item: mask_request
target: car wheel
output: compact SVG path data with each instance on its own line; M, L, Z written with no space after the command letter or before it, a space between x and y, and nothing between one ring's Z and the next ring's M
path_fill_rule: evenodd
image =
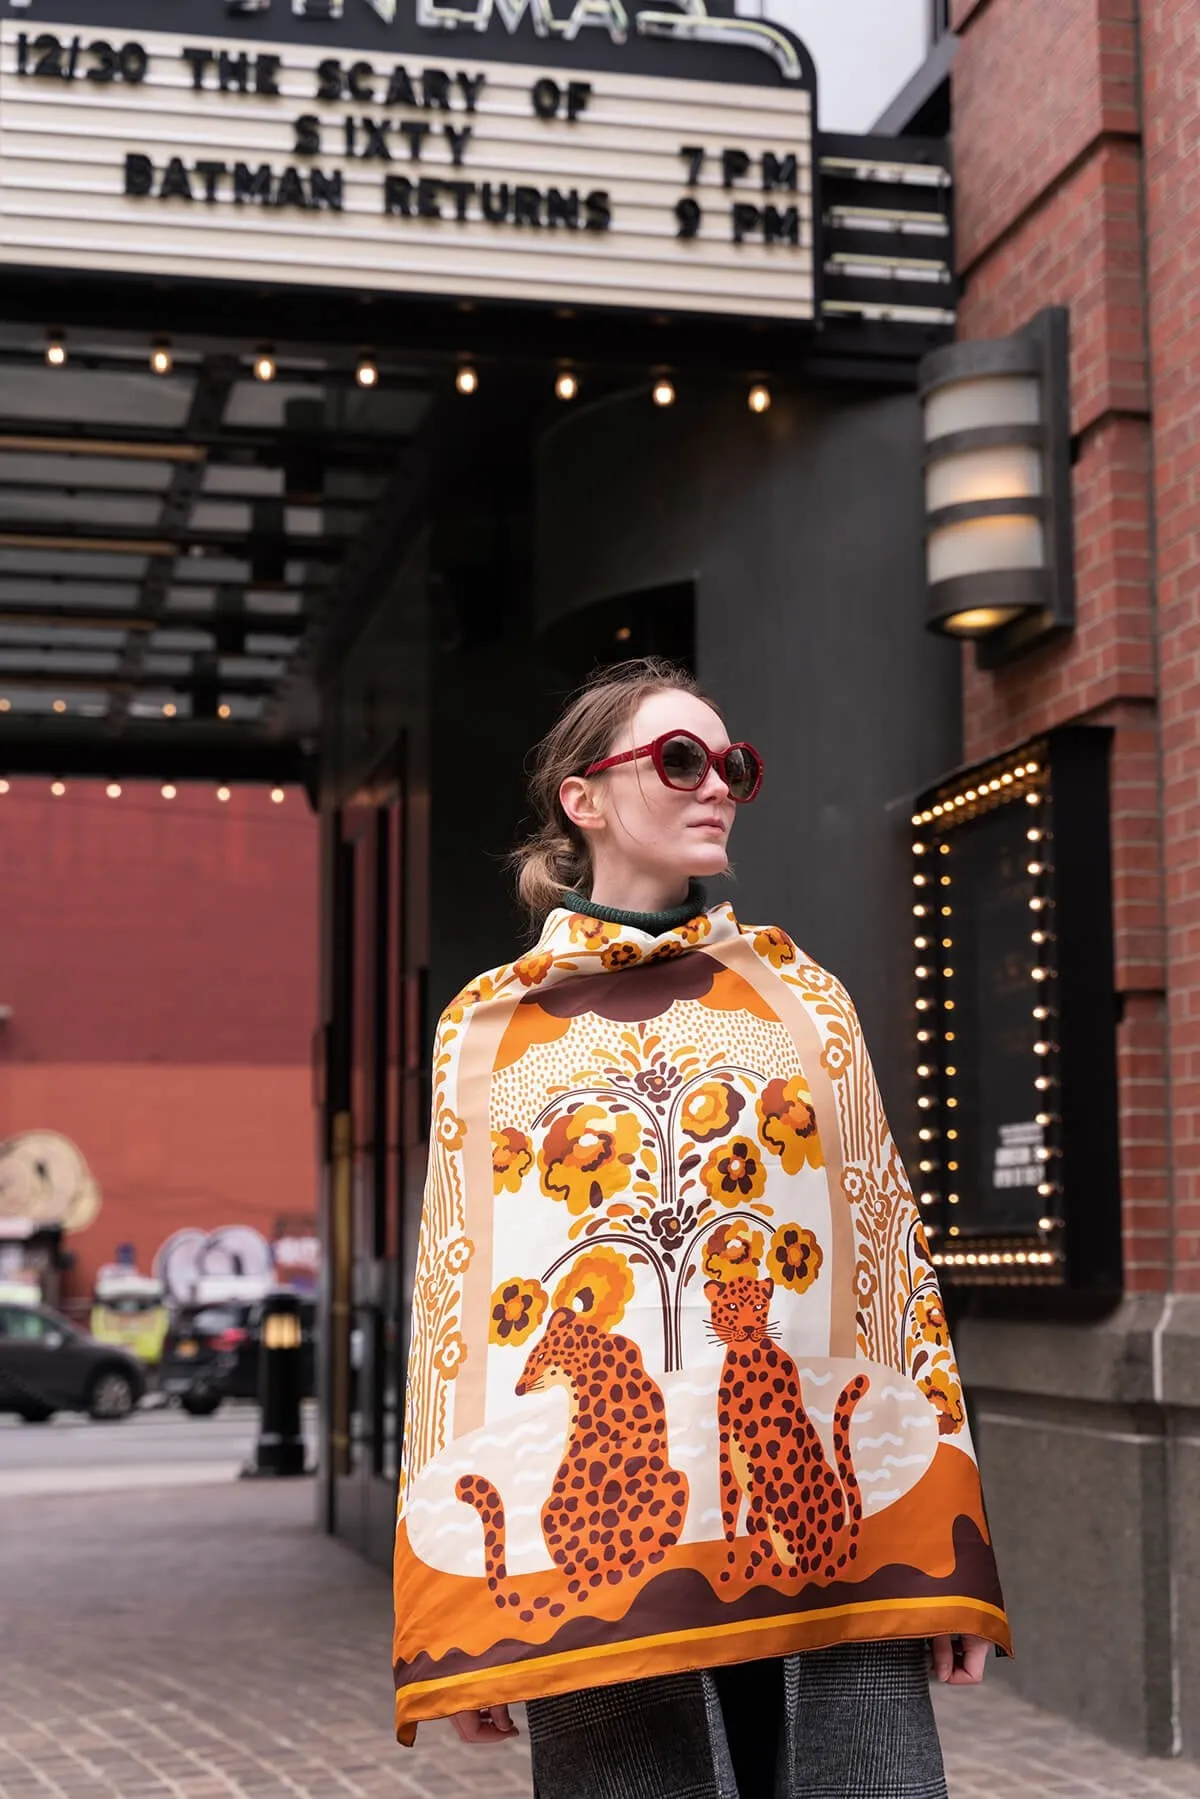
M19 1415L24 1422L33 1424L49 1422L55 1415L53 1409L48 1407L40 1407L28 1406L20 1409Z
M136 1401L136 1394L133 1382L125 1372L118 1368L102 1369L94 1378L88 1395L87 1409L93 1420L110 1421L125 1418L133 1411Z
M192 1416L209 1416L216 1412L220 1405L221 1395L209 1395L201 1396L188 1394L182 1397L180 1402L182 1409Z

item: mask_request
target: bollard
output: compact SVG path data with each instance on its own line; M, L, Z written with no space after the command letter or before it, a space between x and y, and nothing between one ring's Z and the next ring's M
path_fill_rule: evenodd
M305 1475L306 1454L301 1425L302 1373L302 1324L299 1298L291 1292L278 1292L263 1298L259 1337L259 1428L252 1460L243 1470L244 1478L277 1478Z

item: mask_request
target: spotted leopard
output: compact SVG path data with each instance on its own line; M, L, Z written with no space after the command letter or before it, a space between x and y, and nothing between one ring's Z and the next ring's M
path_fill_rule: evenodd
M764 1565L776 1579L790 1573L828 1583L856 1556L862 1516L861 1496L850 1453L850 1420L870 1382L860 1373L843 1388L834 1408L835 1472L806 1410L796 1363L769 1335L769 1316L774 1280L740 1276L726 1282L711 1280L705 1285L714 1333L726 1346L718 1394L722 1515L731 1566L736 1563L737 1522L745 1498L750 1549L744 1570L747 1581Z
M604 1330L569 1308L558 1308L528 1358L515 1390L519 1396L559 1385L568 1389L570 1418L564 1456L540 1515L544 1538L554 1564L566 1578L569 1599L580 1605L599 1589L639 1578L678 1542L687 1512L689 1487L686 1475L670 1466L664 1399L633 1340ZM456 1496L478 1512L483 1523L486 1575L497 1605L515 1608L526 1623L545 1608L552 1617L563 1614L565 1603L523 1596L521 1582L509 1578L506 1561L506 1523L502 1497L493 1482L481 1476L463 1476L456 1484Z

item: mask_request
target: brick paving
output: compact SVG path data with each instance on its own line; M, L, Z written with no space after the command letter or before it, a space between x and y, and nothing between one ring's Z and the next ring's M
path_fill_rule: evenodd
M445 1725L422 1728L417 1748L401 1752L390 1737L389 1595L382 1575L312 1529L312 1487L300 1482L276 1486L244 1484L0 1501L0 1799L469 1799L530 1799L525 1743L472 1750L458 1744ZM982 1691L939 1694L952 1799L1094 1799L1200 1795L1200 1768L1129 1758L1018 1701L998 1683Z

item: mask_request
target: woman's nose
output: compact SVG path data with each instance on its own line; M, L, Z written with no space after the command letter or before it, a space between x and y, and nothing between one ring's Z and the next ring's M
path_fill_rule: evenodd
M711 764L698 790L699 795L703 798L714 800L723 800L729 797L730 790L728 785L715 765Z

